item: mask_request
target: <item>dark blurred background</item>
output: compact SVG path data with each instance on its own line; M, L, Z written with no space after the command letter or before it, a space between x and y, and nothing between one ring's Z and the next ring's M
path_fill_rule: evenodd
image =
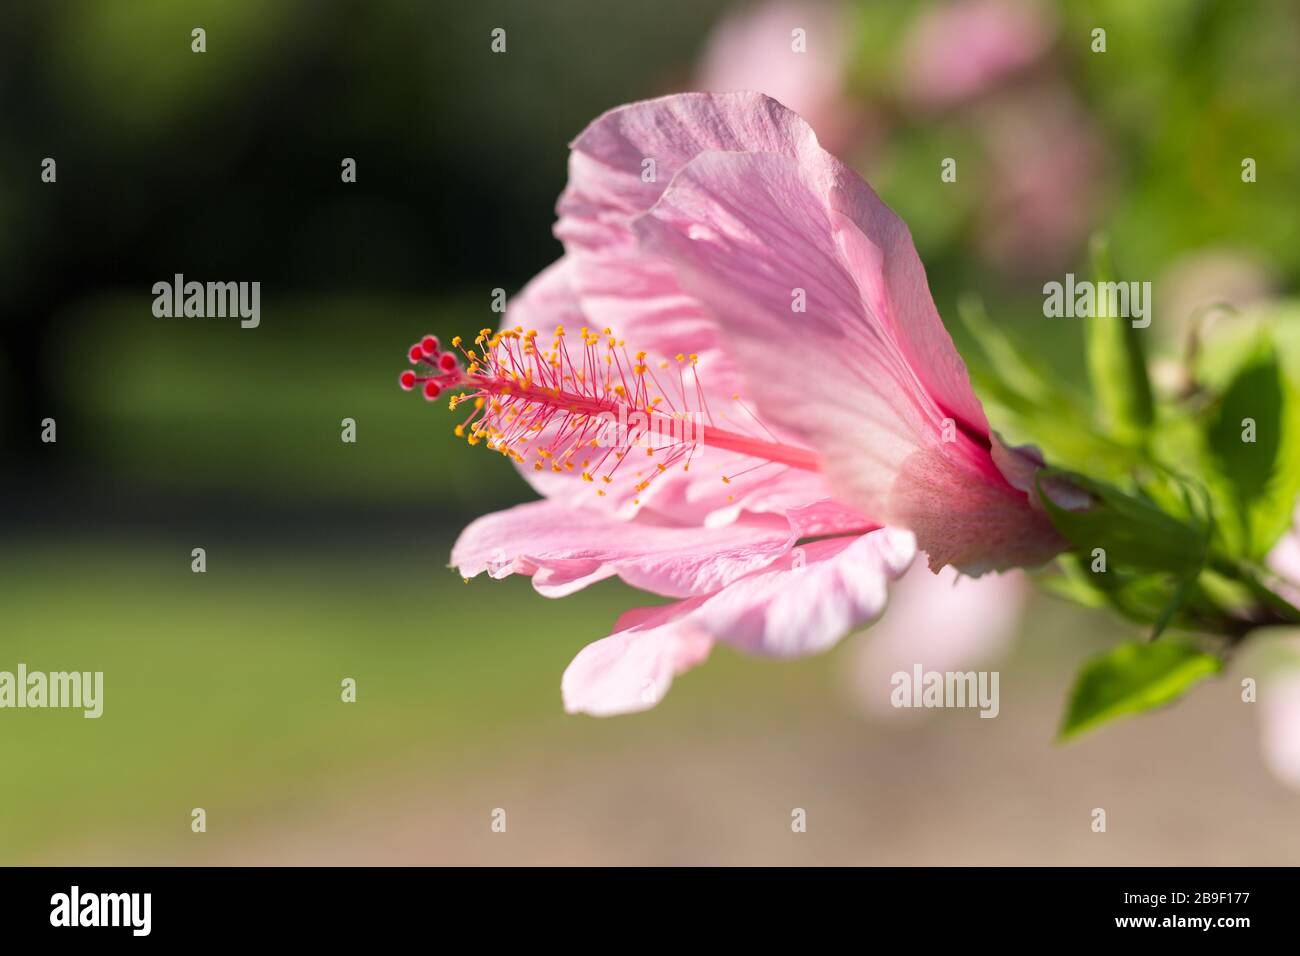
M1041 320L1041 283L1085 268L1088 235L1107 228L1124 277L1156 280L1160 347L1175 361L1190 317L1207 303L1284 308L1300 279L1295 220L1300 201L1300 13L1287 0L1043 3L989 27L998 44L982 73L960 72L976 31L936 19L948 5L893 2L728 4L717 0L510 2L15 0L0 15L0 669L105 670L105 717L36 711L0 714L0 862L273 861L464 862L1295 862L1300 844L1276 830L1298 807L1255 757L1251 715L1206 691L1173 724L1165 714L1064 751L1048 745L1072 666L1123 630L1045 601L1032 606L1007 669L1023 692L989 738L949 714L903 730L863 722L839 654L790 666L745 660L721 650L651 715L600 722L561 715L558 678L569 658L639 598L614 583L550 604L516 581L463 583L444 566L454 533L474 516L531 496L511 469L452 440L447 413L396 389L406 346L428 330L446 337L493 324L492 289L516 290L561 252L550 231L572 136L610 106L683 89L761 87L800 111L910 224L946 320L963 294L980 293L991 316L1068 380L1082 382L1078 329ZM233 319L154 318L152 285L178 273L199 281L260 281L261 327L245 330ZM1101 844L1086 831L1087 809L1109 799L1146 823ZM838 828L790 845L789 806L821 806ZM488 843L488 813L517 807L516 844ZM811 64L787 57L790 26L808 23ZM1176 742L1194 729L1205 743L1199 761L1176 759ZM338 703L339 680L358 679L358 704ZM209 834L190 834L190 809L209 810ZM940 183L939 161L958 156L958 182ZM1204 806L1162 813L1194 787ZM207 549L208 573L190 573L191 548ZM1219 820L1202 853L1185 842ZM1242 157L1257 160L1258 181L1242 184ZM340 441L341 419L356 419L357 443ZM1107 28L1107 52L1089 50L1096 25ZM340 181L342 159L356 159L356 183ZM43 419L57 420L57 443L41 442ZM193 28L206 30L206 53L191 52ZM57 182L41 182L44 158L57 161ZM507 52L490 50L495 27L506 29Z

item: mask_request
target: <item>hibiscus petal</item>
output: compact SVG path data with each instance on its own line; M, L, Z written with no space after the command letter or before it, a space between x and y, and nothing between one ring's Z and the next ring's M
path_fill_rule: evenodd
M630 226L635 218L657 200L678 169L706 150L774 151L787 155L822 154L812 130L795 114L768 97L752 93L733 94L686 94L624 106L602 115L572 142L569 182L558 204L556 233L567 249L560 272L570 301L522 295L514 304L506 322L538 329L544 337L558 324L609 326L632 348L665 358L682 353L697 355L702 391L712 411L732 418L722 427L755 431L752 403L733 404L742 378L713 320L701 304L682 290L672 261L644 254ZM831 497L824 479L773 466L751 472L755 460L710 450L707 462L692 463L692 475L679 471L656 479L642 494L630 482L608 490L595 506L626 519L645 507L711 524L725 523L746 510L775 510L774 501L804 496L804 502ZM528 468L524 475L541 493L591 505L592 489L575 483L575 476ZM720 477L744 474L744 480L724 489ZM780 440L797 444L793 435L779 434ZM565 318L548 321L548 310Z
M771 151L791 155L817 146L810 128L774 100L756 93L720 94L690 93L637 103L610 110L591 123L571 144L568 185L558 201L555 231L573 262L573 287L585 310L641 349L673 355L675 350L704 355L719 346L717 329L699 303L682 291L671 262L644 255L631 229L632 220L656 202L677 171L703 151ZM711 372L711 379L724 395L734 390L735 381L724 381L726 367Z
M658 201L680 171L703 153L774 154L790 158L817 180L823 203L849 219L870 242L858 245L868 258L878 260L879 286L891 305L901 348L911 357L928 361L912 363L930 390L954 416L986 434L987 422L969 384L968 376L935 310L922 265L905 226L858 175L821 148L811 128L798 115L771 98L757 93L689 93L631 104L602 114L571 145L569 183L557 206L556 234L571 253L598 253L604 270L617 268L609 261L626 252L624 261L643 269L663 267L631 249L636 218ZM575 278L580 290L584 273L595 261L592 256L576 255ZM655 176L646 182L644 160L655 159ZM671 280L660 270L658 281L667 289ZM603 284L611 295L618 286L607 278ZM788 286L784 292L787 315L790 302ZM633 334L620 324L622 334Z
M1010 485L992 461L988 425L968 382L965 369L937 315L906 228L861 181L825 153L817 163L774 155L707 153L683 167L656 205L634 225L648 252L673 257L684 286L712 309L746 374L761 414L819 450L837 497L873 518L912 529L937 566L952 563L973 572L1045 561L1062 547L1046 517L1032 510L1025 495ZM797 289L806 296L807 313L791 308Z
M452 562L463 576L472 577L484 572L497 579L512 574L530 575L537 591L548 597L564 596L600 580L616 575L630 585L672 598L712 593L741 577L762 568L788 553L796 538L788 520L778 515L752 515L724 527L709 529L653 523L648 516L624 523L589 509L576 509L545 499L478 518L463 531L452 550Z
M789 121L789 112L756 93L732 95L688 94L619 107L599 117L571 143L568 184L557 205L556 235L564 243L571 266L572 288L584 311L640 349L663 356L684 353L699 355L709 400L718 405L738 390L741 375L720 341L719 330L701 304L682 290L672 261L645 254L631 228L634 218L655 203L677 170L705 149L797 151L802 141L815 146L811 131Z
M621 617L614 634L588 646L571 663L561 683L566 710L601 716L649 709L663 697L673 677L703 660L716 639L750 653L791 658L827 650L848 631L874 620L886 606L886 584L903 574L916 553L912 534L885 528L857 537L822 540L801 547L767 569L737 580L715 594L657 608L636 610Z
M557 203L558 221L555 232L568 249L604 251L631 238L627 228L634 217L654 204L677 172L698 155L706 151L765 152L795 155L802 149L817 149L813 131L796 115L771 98L757 93L687 93L631 104L610 110L591 123L571 144L568 185ZM653 175L648 175L646 160L654 160Z
M599 717L638 712L652 708L663 698L675 676L704 661L713 647L711 637L687 624L680 626L649 627L622 631L588 645L573 660L563 675L561 689L566 711Z
M830 498L830 488L821 474L770 465L755 471L753 458L712 448L699 448L691 457L690 472L677 467L655 477L647 487L639 488L635 466L622 469L634 474L598 489L582 479L580 472L557 471L527 463L516 466L526 481L545 496L628 520L644 509L670 516L678 522L718 526L735 520L743 512L776 512ZM570 256L550 265L511 301L503 326L536 329L543 343L562 325L575 331L585 325L600 327L601 323L587 317L574 289L577 267ZM764 437L749 405L737 397L740 377L734 362L721 350L714 348L699 355L692 377L698 377L699 389L710 413L706 420L728 429ZM644 348L663 359L690 352L701 343L690 327L661 319L647 343L629 342L635 351ZM666 372L655 370L675 408L688 404L698 411L698 399L681 402L678 372L675 367ZM847 512L833 528L808 533L855 530L864 531L876 525L857 516L849 518ZM561 426L557 423L546 426L530 443L543 447ZM709 322L709 336L716 336L716 326ZM723 476L744 476L725 484Z
M884 528L858 537L825 539L802 545L772 568L739 580L712 597L691 617L725 642L750 653L786 658L799 657L828 650L850 631L874 620L884 609L887 598L886 585L907 570L915 555L915 537L906 531Z

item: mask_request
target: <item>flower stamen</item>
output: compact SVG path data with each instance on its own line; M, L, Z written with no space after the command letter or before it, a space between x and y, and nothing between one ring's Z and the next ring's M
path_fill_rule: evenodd
M451 410L468 403L473 410L453 431L472 445L482 442L521 465L530 464L536 471L571 472L585 481L609 485L632 447L643 447L654 465L646 477L636 474L634 490L641 493L658 477L679 464L687 471L701 446L759 459L758 463L722 478L724 483L768 465L818 471L818 461L813 451L781 440L736 396L732 397L764 435L758 436L718 426L713 417L699 373L699 356L682 354L658 364L661 371L676 366L675 396L663 387L645 351L629 354L623 341L606 328L601 334L582 328L580 356L576 361L563 326L556 329L550 349L538 346L538 333L518 327L497 332L485 328L474 338L475 349L465 349L459 336L452 340L452 350L444 350L435 336L427 336L408 350L408 359L420 368L403 371L398 382L405 391L420 386L427 400L449 391Z

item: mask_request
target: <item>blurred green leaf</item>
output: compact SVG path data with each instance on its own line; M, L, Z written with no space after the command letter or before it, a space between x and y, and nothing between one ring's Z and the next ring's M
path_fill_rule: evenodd
M1135 327L1127 317L1108 315L1109 301L1098 291L1093 314L1084 318L1087 360L1091 383L1103 422L1109 433L1120 441L1137 444L1154 421L1154 407L1141 337L1143 330ZM1100 291L1101 283L1115 281L1110 260L1108 241L1098 236L1092 244L1093 280Z
M1153 571L1139 571L1113 566L1104 573L1093 572L1086 556L1067 554L1060 556L1053 571L1037 575L1038 584L1048 592L1088 608L1112 610L1129 622L1150 629L1149 639L1153 639L1169 628L1225 635L1240 636L1253 627L1252 620L1263 608L1279 617L1288 618L1288 612L1282 599L1268 593L1260 584L1239 578L1229 578L1210 569L1177 575Z
M1290 525L1300 485L1300 388L1285 375L1271 338L1261 335L1254 348L1234 372L1206 417L1204 434L1206 465L1211 477L1209 488L1223 503L1219 532L1227 552L1255 559L1261 558Z
M1018 404L1058 408L1068 406L1069 401L1041 364L1025 354L1006 334L989 319L982 300L978 295L967 293L958 300L958 317L979 346L987 361L987 372L1000 391L1012 395L1021 400Z
M1178 582L1186 578L1171 579L1167 574L1155 572L1137 572L1121 567L1108 567L1104 573L1092 571L1089 555L1067 554L1058 559L1059 574L1045 576L1040 583L1050 592L1084 606L1097 609L1112 609L1131 622L1144 626L1152 626L1172 608L1179 609L1174 603Z
M979 296L967 293L958 302L957 314L973 342L978 345L978 354L964 353L971 378L999 431L1014 444L1032 443L1056 466L1089 470L1090 474L1118 477L1133 463L1130 451L1094 431L1080 394L1064 385L1037 357L1026 353L1002 328L990 320Z
M1077 676L1057 740L1065 741L1106 722L1123 716L1141 713L1173 702L1201 680L1222 670L1222 660L1182 641L1167 639L1150 643L1128 642L1087 662Z

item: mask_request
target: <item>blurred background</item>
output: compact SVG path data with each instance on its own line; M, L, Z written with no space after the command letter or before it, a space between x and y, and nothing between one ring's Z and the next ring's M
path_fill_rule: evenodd
M1106 228L1122 277L1155 282L1155 338L1172 362L1198 309L1284 307L1299 285L1300 10L1288 0L1024 2L524 2L16 0L0 17L0 670L103 670L105 716L35 710L0 712L0 863L1300 863L1300 796L1270 773L1235 670L1169 711L1119 724L1069 747L1051 742L1078 663L1130 631L1122 624L1039 597L1000 636L1001 717L949 710L901 721L864 704L860 681L870 630L823 657L793 664L751 660L721 648L649 714L601 721L562 714L558 678L571 657L644 597L610 581L556 603L517 580L464 582L445 566L454 535L474 516L533 496L508 465L453 441L448 414L396 389L406 346L428 330L447 337L493 324L491 289L516 290L561 252L550 232L571 138L602 111L627 101L688 89L763 89L799 111L910 225L946 321L963 295L979 293L990 316L1067 381L1084 382L1078 324L1042 318L1042 283L1085 272L1088 235ZM235 320L154 318L152 285L174 275L261 283L261 327L243 331ZM1090 831L1092 807L1108 809L1108 833ZM807 810L808 833L791 834L791 808ZM357 680L357 703L339 702L342 678ZM958 158L956 183L938 178L944 157ZM207 549L207 573L191 573L192 548ZM207 833L190 832L193 807L207 810ZM808 53L791 53L792 29L806 29ZM490 832L493 809L508 811L507 834ZM357 443L340 441L342 418L356 419ZM57 443L40 442L44 418L57 420ZM340 182L343 158L356 159L356 183ZM57 182L41 182L43 158L57 160ZM191 52L193 28L206 30L206 53ZM1244 157L1256 160L1257 181L1242 183ZM489 48L496 27L506 29L507 52Z

